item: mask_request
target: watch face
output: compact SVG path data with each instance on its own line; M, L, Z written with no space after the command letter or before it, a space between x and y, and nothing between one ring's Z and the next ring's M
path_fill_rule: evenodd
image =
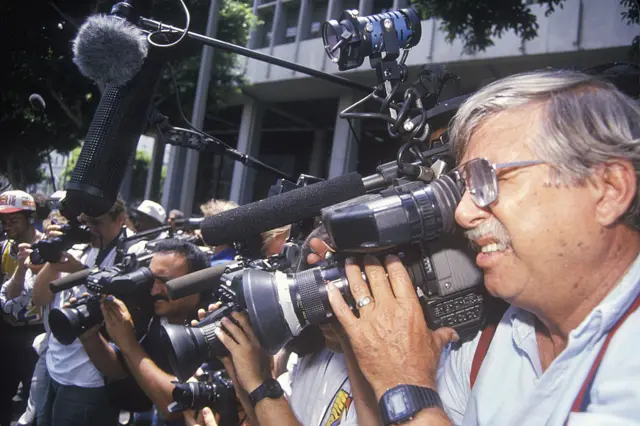
M403 389L398 389L389 393L385 399L385 404L390 420L406 419L407 416L413 415L415 410Z
M265 384L266 392L269 397L278 397L282 394L282 390L279 384L276 380L271 380L267 382L265 382Z

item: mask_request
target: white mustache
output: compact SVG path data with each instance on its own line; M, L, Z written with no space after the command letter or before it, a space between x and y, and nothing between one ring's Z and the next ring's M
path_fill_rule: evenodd
M509 233L502 223L494 217L491 218L483 222L475 228L465 231L465 237L474 242L485 236L491 236L495 241L508 247L511 245L511 238Z

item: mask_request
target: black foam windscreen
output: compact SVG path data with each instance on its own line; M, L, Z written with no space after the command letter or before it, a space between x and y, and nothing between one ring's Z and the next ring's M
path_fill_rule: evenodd
M90 126L79 157L70 179L66 186L66 203L73 212L81 212L93 217L99 216L107 212L115 202L130 159L134 155L138 141L145 128L148 115L152 105L153 96L161 76L166 54L162 51L170 49L151 49L142 69L130 82L123 86L111 84L106 86Z
M213 292L218 285L219 281L227 266L232 261L221 263L209 268L194 272L175 279L169 280L166 284L168 291L168 296L170 300L174 300L182 298L192 294L200 293L209 290Z
M88 269L69 274L53 281L49 284L50 290L54 293L58 293L64 290L66 290L85 283L88 277L93 271L93 269Z
M280 195L271 197L255 202L205 218L201 226L203 240L210 245L230 244L275 228L290 224L319 215L322 208L348 200L364 194L365 190L361 176L356 173L350 173L345 175L293 190Z

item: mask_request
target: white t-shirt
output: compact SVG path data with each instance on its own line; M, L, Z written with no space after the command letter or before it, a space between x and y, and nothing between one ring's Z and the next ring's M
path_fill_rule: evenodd
M335 353L325 348L320 352L300 358L289 368L289 372L282 375L278 379L285 392L290 405L295 415L304 426L339 426L358 425L357 417L348 376L346 362L342 354Z
M77 338L69 345L63 345L51 334L46 357L47 370L52 379L63 385L91 388L96 388L105 386L103 377L90 360L81 342ZM54 301L50 304L51 309L60 308L72 297L79 297L87 291L85 286L81 285L54 295ZM70 253L76 256L84 265L93 266L100 250L94 247L83 251L79 257L78 252L72 249ZM100 266L105 267L112 266L115 260L116 252L115 248L105 257Z

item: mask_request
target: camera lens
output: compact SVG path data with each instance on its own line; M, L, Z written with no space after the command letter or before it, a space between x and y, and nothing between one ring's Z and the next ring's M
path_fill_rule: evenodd
M59 309L53 309L49 315L49 323L52 333L57 340L64 345L68 345L90 328L101 323L103 319L98 298L93 297L80 302L71 307Z
M256 269L245 270L243 274L243 287L247 310L250 320L262 347L274 355L292 338L300 334L305 327L311 324L319 324L328 321L333 315L328 299L327 285L330 281L338 288L349 303L353 305L346 278L342 268L335 266L327 268L318 267L294 274L288 274L278 271L273 273Z
M220 319L231 314L232 310L229 306L224 306L211 313L196 326L190 327L172 324L163 324L161 331L161 339L165 342L170 366L173 372L180 381L185 381L189 379L204 361L229 354L226 348L219 340L215 334L215 330L220 327Z

